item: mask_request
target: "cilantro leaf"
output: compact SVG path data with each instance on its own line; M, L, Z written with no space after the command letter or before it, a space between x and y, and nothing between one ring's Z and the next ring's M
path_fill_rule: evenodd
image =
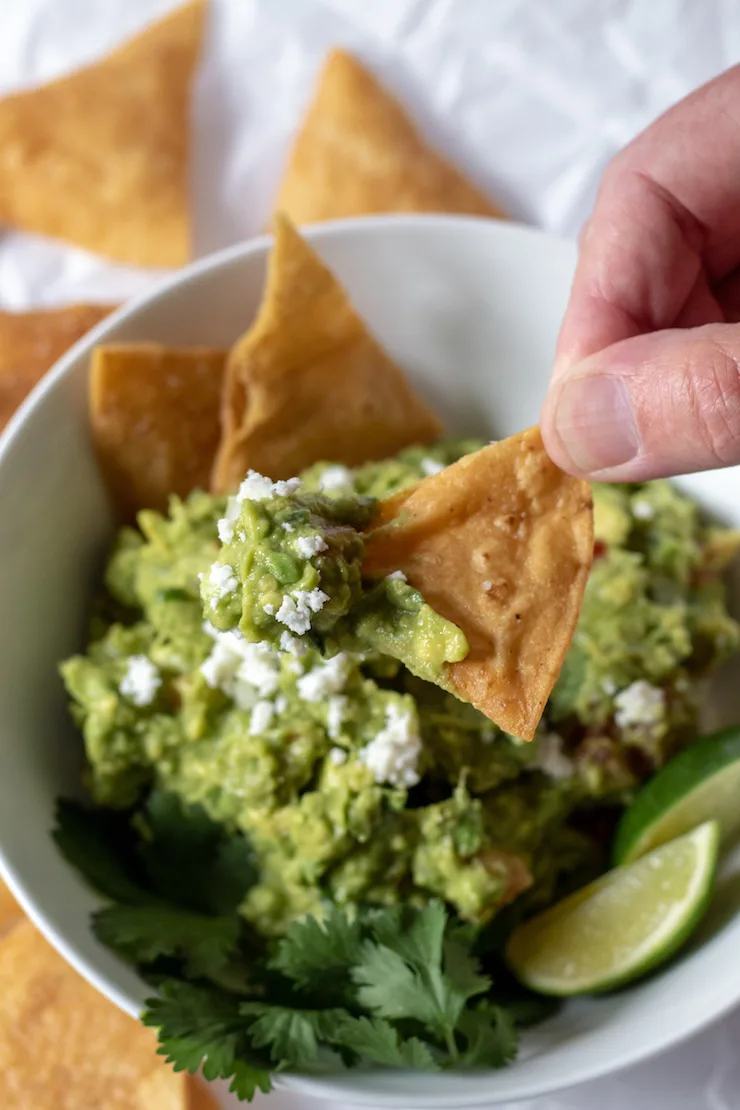
M253 852L246 838L242 835L228 836L221 825L210 818L201 806L184 804L176 795L153 790L138 821L144 832L140 853L152 887L162 898L195 911L220 916L234 913L257 876Z
M491 987L491 978L480 973L480 963L471 951L470 944L465 942L462 935L450 929L443 942L443 961L444 975L464 1002L474 996L488 992Z
M434 901L427 906L410 914L397 911L393 913L376 917L372 924L372 931L381 944L391 948L411 966L421 971L431 965L437 966L441 965L443 941L447 919L446 910L440 902Z
M66 860L81 873L92 888L105 897L126 904L140 904L152 899L138 879L132 835L128 817L110 810L88 809L71 800L60 799L57 804L53 837Z
M376 930L387 942L367 941L363 946L361 958L352 971L359 1003L373 1014L392 1020L414 1020L421 1023L448 1048L452 1061L458 1057L455 1029L468 999L490 989L490 980L479 973L479 966L471 951L472 936L468 932L451 930L446 937L447 913L440 903L433 903L418 912L396 937L387 929Z
M510 1014L500 1006L484 1003L473 1009L467 1009L461 1014L458 1029L466 1042L466 1048L460 1058L461 1063L477 1067L502 1067L516 1057L518 1041L515 1024Z
M231 1081L229 1089L241 1099L252 1100L257 1090L269 1093L271 1086L269 1058L253 1049L249 1036L249 1020L239 1013L240 1000L223 992L177 981L171 981L163 985L161 998L149 1000L142 1019L145 1024L158 1030L160 1042L159 1052L178 1070L187 1070L193 1075L202 1067L204 1077L209 1081L219 1078Z
M384 1067L410 1068L428 1071L438 1071L439 1067L427 1044L418 1038L412 1037L404 1040L389 1022L381 1018L354 1017L347 1015L338 1022L330 1037L334 1043L353 1052L362 1059Z
M328 908L322 921L310 916L295 921L277 944L269 963L271 969L281 973L306 994L314 993L326 999L341 1000L347 992L350 971L360 958L362 950L362 928L359 920L350 918L346 911L336 907Z
M141 965L151 964L161 957L176 956L185 960L189 974L195 978L217 976L237 951L241 933L240 922L237 917L210 917L187 912L179 908L162 903L136 906L114 905L99 911L93 916L93 929L99 940L130 962Z
M254 1015L256 1019L250 1028L250 1035L253 1045L258 1048L268 1048L274 1065L288 1064L292 1067L304 1070L313 1070L319 1060L320 1045L332 1039L332 1030L349 1015L345 1009L307 1010L298 1010L288 1007L248 1001L240 1006L241 1015Z

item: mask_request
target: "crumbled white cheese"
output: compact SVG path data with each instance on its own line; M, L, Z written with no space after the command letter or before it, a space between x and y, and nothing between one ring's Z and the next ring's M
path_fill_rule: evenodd
M285 713L288 705L288 701L286 695L280 694L275 699L274 705L276 713L281 714Z
M234 526L239 516L240 506L240 502L237 498L233 496L228 499L224 517L219 519L217 524L217 528L219 540L223 543L228 543L233 539L234 531Z
M295 600L290 595L285 595L280 606L275 615L277 620L286 625L289 630L298 635L302 635L309 631L311 624L309 611L304 606L300 611Z
M302 484L299 478L291 478L287 480L273 482L268 478L250 469L240 486L236 498L241 502L248 500L258 501L271 499L275 496L288 496L296 492Z
M407 577L403 571L399 570L395 570L387 575L387 579L392 580L399 580L403 582L407 582Z
M309 671L298 678L297 685L300 697L309 702L318 702L333 695L339 694L343 690L347 677L347 656L343 653L339 653L331 658L320 662Z
M660 723L663 718L665 709L665 699L663 690L655 687L645 680L638 680L619 692L614 698L615 712L615 722L620 729L638 728L645 729Z
M238 630L219 632L213 629L214 647L199 669L210 687L220 689L234 700L240 709L251 709L258 698L269 698L276 691L278 684L280 656L265 642L252 643L246 640Z
M341 465L331 465L324 470L321 476L319 486L320 490L332 492L351 485L352 475L349 469Z
M161 684L161 677L158 669L146 655L135 655L128 658L126 671L120 682L119 689L121 694L126 697L136 706L143 707L152 703Z
M340 694L336 694L328 698L327 713L327 730L328 734L331 739L337 739L340 734L347 703L347 697Z
M280 607L275 615L276 619L287 626L289 630L297 635L302 635L309 631L311 624L310 615L319 611L330 598L323 590L316 588L310 591L300 590L296 591L295 596L285 595Z
M359 754L359 759L368 767L377 783L385 783L397 787L411 787L419 782L418 762L422 749L422 744L412 713L392 702L386 710L386 725Z
M219 600L228 596L236 590L238 582L234 569L231 565L214 562L211 566L205 581L207 589L214 599Z
M445 465L432 458L427 457L422 459L420 465L422 472L425 476L430 476L438 473L445 469Z
M270 499L275 496L289 496L298 490L302 484L299 478L291 478L287 480L274 482L253 470L249 470L236 495L228 499L225 516L218 521L218 536L222 543L228 543L233 539L235 522L238 518L241 504L247 500L257 501Z
M617 692L617 683L610 677L605 677L601 683L601 688L605 694L611 697Z
M300 536L296 538L295 545L298 554L305 558L309 559L315 555L327 549L327 545L324 538L317 534L313 536Z
M268 728L274 714L275 706L271 701L261 700L254 705L250 720L249 735L261 735Z
M655 509L648 501L641 499L637 499L632 504L632 513L636 520L649 521L653 519L655 515Z
M263 610L267 615L272 616L275 614L275 608L274 604L270 603L263 604Z
M335 766L339 766L345 763L347 759L347 752L343 749L339 747L333 747L329 752L329 759Z
M298 605L305 604L311 612L315 613L321 610L326 602L330 600L329 595L317 587L310 591L297 591L295 595Z
M492 589L493 584L492 580L483 580L482 587L485 593Z
M570 778L574 774L575 766L573 761L563 750L563 740L559 734L553 732L540 735L537 740L537 756L532 766L542 771L554 780L562 780Z
M283 522L282 525L283 530L287 533L291 533L294 532L294 525L288 522Z
M287 652L295 656L300 657L305 656L307 649L307 644L300 638L296 637L286 631L281 634L280 641L280 647L283 652Z

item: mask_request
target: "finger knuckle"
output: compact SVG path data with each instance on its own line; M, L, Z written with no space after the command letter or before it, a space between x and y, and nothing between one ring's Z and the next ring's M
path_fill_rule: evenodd
M693 423L708 453L718 464L723 466L736 461L740 450L740 363L737 356L719 341L712 340L702 374L689 374L689 392Z

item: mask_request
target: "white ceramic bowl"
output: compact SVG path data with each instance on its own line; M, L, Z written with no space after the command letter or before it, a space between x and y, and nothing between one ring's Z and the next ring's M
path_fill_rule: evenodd
M90 351L101 340L153 340L177 345L231 343L251 320L261 294L268 240L263 239L213 256L186 269L155 292L119 310L68 353L18 413L0 444L0 867L14 893L44 934L93 984L133 1015L148 992L134 974L94 941L87 922L97 900L61 858L48 835L56 796L77 790L81 745L71 726L56 669L58 661L83 644L86 605L111 533L110 513L88 438L85 381ZM363 316L453 431L504 436L537 421L575 258L574 246L518 226L465 219L423 217L370 219L324 226L308 236L347 286ZM424 1109L484 1106L535 1096L633 1064L691 1034L740 1001L740 917L728 912L733 884L729 881L699 944L659 976L613 997L569 1004L560 1015L526 1035L518 1062L503 1071L439 1076L385 1072L346 1075L339 1079L280 1078L282 1087L355 1105ZM713 509L740 524L740 474L737 469L688 478L684 483ZM718 695L713 701L716 721L733 717L732 708Z

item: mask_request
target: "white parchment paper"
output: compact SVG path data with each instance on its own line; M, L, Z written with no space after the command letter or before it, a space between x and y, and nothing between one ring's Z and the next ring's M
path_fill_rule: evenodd
M667 106L740 58L740 3L736 0L211 0L211 18L194 102L192 183L196 250L200 255L250 236L264 227L287 147L327 48L346 44L364 57L411 108L423 129L521 219L573 237L590 209L601 172L612 155ZM0 0L0 94L47 80L95 58L172 6L172 0ZM735 1110L740 1107L740 1015L736 1014L672 1053L616 1077L535 1102L511 1104L508 1110ZM22 308L85 299L104 301L121 299L150 287L160 275L110 265L91 255L30 236L0 232L0 307ZM321 1110L319 1103L278 1093L255 1104L268 1110Z

